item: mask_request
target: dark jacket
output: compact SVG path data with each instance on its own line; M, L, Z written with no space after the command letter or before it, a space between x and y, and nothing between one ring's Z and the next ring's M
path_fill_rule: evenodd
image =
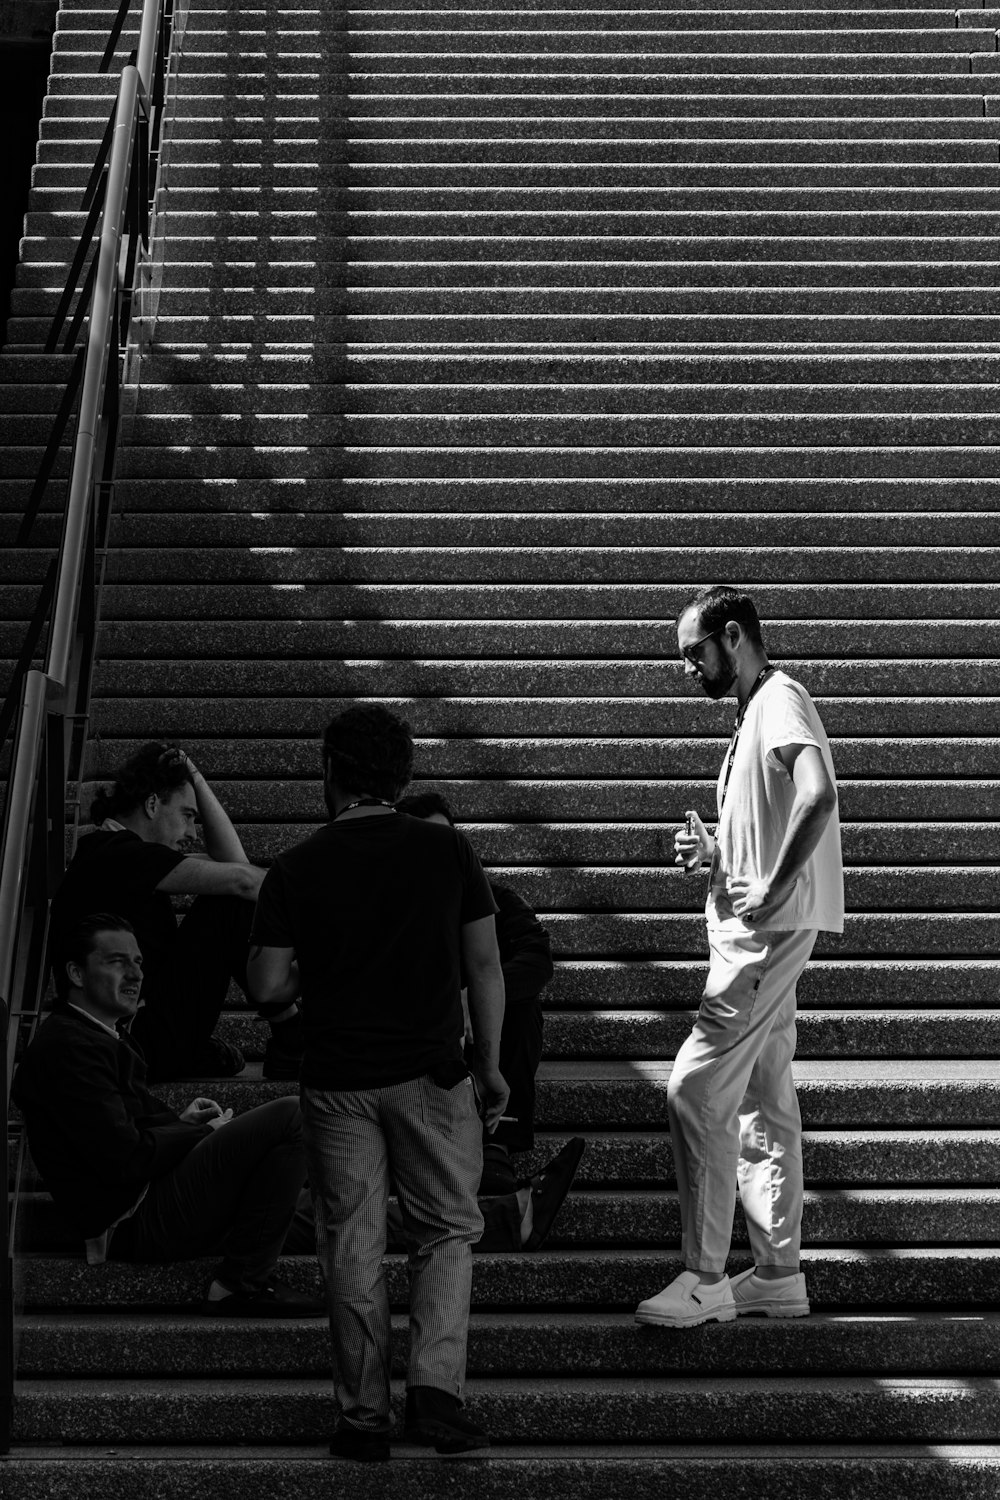
M125 1034L117 1041L98 1024L75 1011L58 1009L39 1027L15 1074L12 1096L24 1116L31 1155L51 1196L85 1239L99 1235L133 1206L145 1185L170 1171L211 1129L206 1125L186 1122L145 1088L146 1067L139 1047Z
M528 904L510 888L489 882L498 909L495 920L498 944L505 986L505 1000L508 1005L525 1003L535 999L552 977L553 969L549 936Z

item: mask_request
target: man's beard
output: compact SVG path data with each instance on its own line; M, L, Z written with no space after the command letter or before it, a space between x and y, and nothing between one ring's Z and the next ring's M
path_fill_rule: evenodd
M700 685L707 696L713 700L721 699L728 693L737 679L738 673L735 666L731 667L726 663L718 673L709 678L703 674Z

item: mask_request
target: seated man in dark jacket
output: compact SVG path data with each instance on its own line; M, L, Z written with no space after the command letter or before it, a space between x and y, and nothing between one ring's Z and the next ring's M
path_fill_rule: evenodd
M497 909L495 923L505 990L505 1007L501 1035L499 1067L510 1089L506 1115L492 1135L484 1135L484 1165L480 1193L509 1193L517 1184L508 1153L530 1150L534 1143L535 1077L542 1053L543 1019L539 993L554 975L549 935L526 902L514 890L490 880L490 886ZM439 793L432 791L408 794L395 805L410 816L456 826L451 804Z
M275 1099L236 1118L210 1099L197 1098L179 1114L148 1092L142 1052L120 1025L135 1015L142 977L141 954L129 923L115 914L91 914L67 933L59 957L67 979L66 999L42 1025L27 1048L15 1076L13 1097L24 1116L31 1153L48 1191L84 1241L90 1264L114 1258L144 1261L168 1261L219 1254L223 1258L202 1307L210 1315L273 1316L322 1316L324 1304L296 1293L276 1280L274 1271L306 1179L299 1104L291 1097Z

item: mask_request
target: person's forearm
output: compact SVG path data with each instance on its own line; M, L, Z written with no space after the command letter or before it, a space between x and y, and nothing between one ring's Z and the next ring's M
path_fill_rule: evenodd
M299 965L293 959L283 966L265 953L261 946L252 946L250 952L247 965L248 996L255 1005L273 1007L280 1004L290 1004L298 999L300 991Z
M502 971L498 963L493 967L472 972L468 977L468 1002L476 1063L488 1069L499 1069L500 1037L504 1013L505 997Z
M196 800L206 852L214 860L235 863L249 863L241 842L229 817L200 771L195 771L193 779Z
M768 884L773 892L783 892L792 886L805 864L816 848L836 805L836 794L831 795L809 791L798 794L792 804L787 830L774 866L768 878Z

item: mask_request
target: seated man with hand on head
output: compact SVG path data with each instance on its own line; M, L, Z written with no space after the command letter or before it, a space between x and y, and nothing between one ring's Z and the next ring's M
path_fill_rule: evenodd
M57 952L80 919L96 909L120 913L134 929L144 963L141 1005L132 1027L132 1038L141 1044L150 1078L232 1076L245 1066L241 1051L212 1035L232 978L246 991L246 962L254 905L265 871L250 863L229 817L191 758L177 747L149 741L117 770L113 787L96 795L90 813L96 828L82 837L52 904L53 951ZM262 1072L267 1079L296 1079L301 1056L301 1023L295 1001L258 1008L271 1029ZM175 895L196 897L179 925L170 898ZM193 837L200 820L206 855L186 853L183 846ZM56 989L65 1000L68 985L62 965L55 966Z
M148 1091L142 1052L121 1025L135 1015L143 972L141 954L131 924L115 913L90 914L65 935L59 960L66 976L65 997L37 1030L16 1071L12 1097L24 1115L30 1150L47 1190L85 1243L88 1262L95 1265L108 1258L160 1262L219 1254L223 1258L201 1308L206 1314L257 1317L322 1316L324 1305L281 1284L273 1274L307 1178L300 1111L295 1098L278 1098L235 1118L211 1099L197 1098L179 1114Z

